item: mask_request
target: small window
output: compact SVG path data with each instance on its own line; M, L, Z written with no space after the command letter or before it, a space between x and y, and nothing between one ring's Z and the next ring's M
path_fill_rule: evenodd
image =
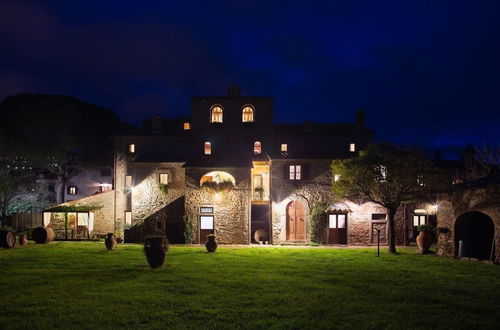
M254 144L254 154L261 154L262 150L261 143L260 141L255 141Z
M89 224L89 213L77 213L77 226L88 226Z
M68 189L68 194L71 195L76 195L77 193L77 187L75 186L69 186Z
M131 175L127 175L126 177L125 175L125 188L127 189L131 189L132 187L132 177Z
M417 178L417 185L420 186L425 186L424 178L423 175L418 175Z
M380 214L374 213L376 214L372 214L372 221L386 221L386 214Z
M290 165L289 168L289 179L292 180L301 180L301 175L302 169L301 165Z
M329 228L334 229L345 229L346 227L346 215L344 214L330 214L329 217Z
M427 223L426 218L428 217L425 215L414 215L413 218L413 226L415 227L419 227L417 226L423 225Z
M355 143L350 143L349 147L349 151L351 152L355 152L356 151L356 147Z
M183 125L183 129L186 130L190 130L191 128L191 124L188 122L184 122Z
M133 154L135 153L135 144L128 144L128 149L127 147L128 153Z
M211 112L211 122L214 123L222 123L223 121L223 109L219 106L213 106Z
M211 155L212 152L211 143L207 141L207 142L204 143L204 154L207 155Z
M334 177L334 182L338 182L340 179L340 174L335 174Z
M242 115L242 121L245 122L254 122L254 111L252 107L250 106L246 106L243 108Z
M203 230L213 230L214 228L214 216L200 216L200 229Z
M281 152L287 152L287 144L281 144Z
M99 185L100 187L100 192L102 192L111 191L112 189L112 184L104 183Z
M132 223L132 212L130 211L126 211L125 214L125 224L127 225L131 225Z
M162 184L168 184L169 182L169 178L168 173L160 173L159 176L159 183Z

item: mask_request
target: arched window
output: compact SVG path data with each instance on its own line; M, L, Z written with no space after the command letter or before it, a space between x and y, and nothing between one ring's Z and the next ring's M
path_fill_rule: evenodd
M261 154L262 150L261 142L259 141L255 141L254 144L254 154Z
M217 106L213 106L211 110L211 123L222 123L223 121L223 111L222 107L215 105Z
M204 154L207 155L211 155L211 143L207 141L204 144Z
M254 111L253 107L249 106L245 106L242 111L242 121L245 122L254 122Z

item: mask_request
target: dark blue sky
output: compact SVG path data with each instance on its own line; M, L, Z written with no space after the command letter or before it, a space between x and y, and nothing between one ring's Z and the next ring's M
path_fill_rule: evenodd
M500 1L422 1L291 1L76 1L58 0L44 1L0 0L0 98L23 91L73 95L86 101L114 109L124 120L137 123L156 113L173 116L189 113L190 96L225 95L228 85L235 83L242 87L244 95L274 96L276 122L300 122L306 119L321 122L352 121L357 108L366 110L367 124L375 130L378 138L400 143L414 143L430 149L442 148L447 154L468 142L498 144L500 139Z

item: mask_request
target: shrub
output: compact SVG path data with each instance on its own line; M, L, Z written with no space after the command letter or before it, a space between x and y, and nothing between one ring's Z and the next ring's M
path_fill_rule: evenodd
M422 224L424 225L419 225L417 228L418 231L421 232L425 232L423 231L427 232L435 230L434 229L434 227L428 224Z
M311 206L309 213L310 217L310 227L311 241L315 242L319 244L322 244L326 242L326 235L327 219L325 215L325 211L326 211L329 205L325 202L314 202Z
M192 217L188 215L184 215L183 217L184 223L184 231L185 243L188 244L193 243L195 236L195 227L193 217Z
M169 184L161 183L160 182L159 187L160 191L164 194L167 195L169 190Z

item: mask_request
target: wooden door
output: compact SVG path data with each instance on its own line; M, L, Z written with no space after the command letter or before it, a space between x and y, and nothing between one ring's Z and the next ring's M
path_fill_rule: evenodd
M305 225L305 209L302 203L298 201L293 201L288 204L287 209L287 232L286 239L294 241L301 241L305 240L306 236L305 234L306 230Z
M328 214L328 244L347 244L347 214Z

